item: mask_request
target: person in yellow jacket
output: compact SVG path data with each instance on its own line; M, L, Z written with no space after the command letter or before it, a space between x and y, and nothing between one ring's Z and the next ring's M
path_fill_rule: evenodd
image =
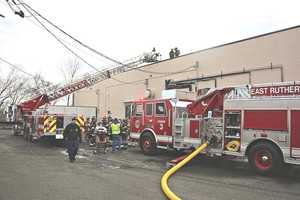
M112 142L112 152L116 152L114 151L119 150L121 149L121 137L120 135L121 131L121 127L119 121L118 123L118 119L115 118L112 123L111 126Z

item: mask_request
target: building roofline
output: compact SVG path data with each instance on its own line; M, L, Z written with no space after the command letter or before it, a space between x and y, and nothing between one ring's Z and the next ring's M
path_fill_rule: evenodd
M185 54L182 55L178 57L174 58L173 59L174 59L190 55L214 49L239 43L250 40L267 36L278 33L288 31L294 29L300 28L300 25L296 25L298 26L294 26L283 29L278 30L262 34L239 40L238 40L231 42L207 48L195 51ZM144 65L137 68L140 68L146 67L167 61L172 60L172 59L165 59L160 61L146 65Z
M250 40L263 37L278 33L284 32L290 30L300 28L300 25L295 26L291 27L290 27L283 29L278 30L266 33L254 36L247 38L243 38L245 39L238 40L231 42L219 45L207 48L199 50L189 53L183 55L181 56L185 56L193 54L204 51L213 49L225 46L229 46L230 45L239 43Z

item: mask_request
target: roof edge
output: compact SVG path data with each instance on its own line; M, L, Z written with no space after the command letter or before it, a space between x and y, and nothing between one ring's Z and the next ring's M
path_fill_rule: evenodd
M167 61L176 59L182 57L194 54L205 51L222 47L231 45L250 40L267 36L278 33L283 32L294 29L300 28L300 25L296 25L298 26L294 26L283 29L278 30L262 34L254 36L247 38L242 39L227 43L215 46L210 47L203 49L195 51L185 54L182 55L172 59L167 59L161 60L157 62L146 65L141 66L141 68L146 67L151 65L155 65L155 64Z
M242 39L227 43L211 47L210 47L203 49L188 53L181 56L181 57L197 53L217 48L234 44L250 40L267 36L278 33L283 32L294 29L300 28L300 25L296 25L298 26L294 26L283 29L278 30L262 34L254 36L247 38Z

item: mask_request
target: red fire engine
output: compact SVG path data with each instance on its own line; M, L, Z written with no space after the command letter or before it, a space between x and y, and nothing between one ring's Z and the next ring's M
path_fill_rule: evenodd
M132 139L138 140L142 151L146 154L153 154L157 148L161 148L165 149L170 148L179 150L195 148L213 137L215 141L203 152L211 156L221 156L228 157L240 160L248 160L251 166L259 173L268 173L273 172L281 167L283 163L300 164L300 82L283 83L222 88L209 90L205 95L194 101L178 100L174 98L141 100L130 101L125 103L126 113L130 120L130 135Z

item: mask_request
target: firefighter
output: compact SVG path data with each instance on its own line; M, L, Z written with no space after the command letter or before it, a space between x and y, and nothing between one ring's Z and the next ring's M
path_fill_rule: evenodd
M105 115L102 119L102 125L106 127L106 129L108 124L108 120Z
M80 128L76 123L76 119L74 116L71 123L67 125L64 131L64 137L70 162L74 162L76 160L75 158L79 148L79 144L81 140L81 132Z
M96 127L97 123L97 121L95 117L93 117L91 121L91 122L90 126L94 128Z
M127 149L128 145L128 139L129 131L128 122L125 118L123 121L122 119L121 128L121 132L120 136L121 134L122 146L121 144L122 148Z
M112 123L111 126L112 142L112 152L115 152L116 150L120 150L121 144L121 135L120 137L121 129L120 124L117 118L115 118Z
M170 59L172 59L176 56L175 55L174 49L170 49L172 50L169 52Z
M99 152L99 150L102 146L103 150L103 153L106 153L108 137L107 139L107 128L101 123L103 122L98 122L97 126L95 130L97 138L96 136L96 149L95 153Z
M157 53L156 52L155 46L154 48L153 46L152 53L153 54Z
M180 54L180 50L176 47L175 46L174 53L174 57L178 57Z

